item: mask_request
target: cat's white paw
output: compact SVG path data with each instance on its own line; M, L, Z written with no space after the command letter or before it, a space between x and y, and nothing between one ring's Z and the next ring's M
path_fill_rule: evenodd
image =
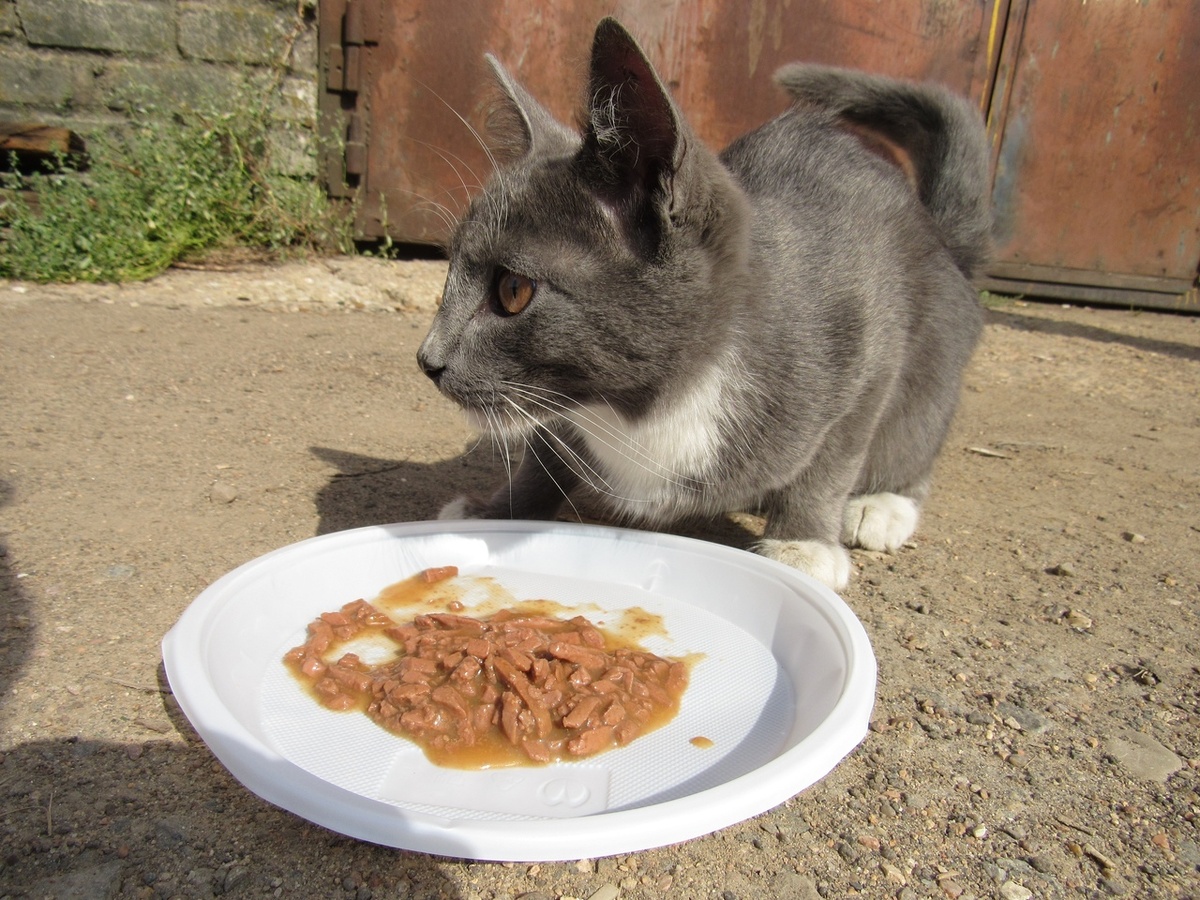
M847 545L871 550L893 552L898 549L909 539L916 529L919 513L918 504L910 498L892 493L879 493L854 497L847 503L843 517L842 541Z
M467 496L460 496L441 507L437 517L438 520L460 520L474 518L470 514L469 508L471 501Z
M851 567L850 556L844 547L815 540L799 540L795 541L764 539L756 545L757 552L771 559L787 564L813 577L835 590L843 589L849 582Z

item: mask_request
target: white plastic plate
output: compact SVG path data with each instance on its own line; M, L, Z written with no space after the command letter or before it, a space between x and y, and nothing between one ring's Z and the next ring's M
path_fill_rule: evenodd
M268 801L339 833L388 846L460 858L520 861L570 860L631 852L699 837L770 809L821 779L863 739L873 705L877 667L867 636L853 613L833 592L793 569L740 550L676 536L562 523L440 521L364 528L316 537L267 554L227 574L197 597L162 641L166 673L180 707L217 757L242 784ZM630 744L587 759L551 765L465 771L432 766L414 744L381 729L360 713L334 713L317 705L283 667L283 653L303 641L307 622L358 597L370 600L386 587L430 566L456 565L464 577L489 577L520 599L551 599L598 623L615 624L624 609L639 608L662 617L662 632L641 641L653 653L691 659L690 683L675 719Z

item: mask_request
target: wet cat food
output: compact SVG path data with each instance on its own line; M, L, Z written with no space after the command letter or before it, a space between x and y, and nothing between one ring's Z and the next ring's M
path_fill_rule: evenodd
M308 625L308 641L286 653L285 662L322 705L335 710L362 710L381 727L419 743L433 762L465 769L582 758L623 745L672 719L688 682L686 665L631 646L619 646L583 616L564 619L511 608L480 618L453 613L428 613L401 624L368 602L359 599L333 612L324 613ZM384 661L370 665L353 652L337 652L348 642L366 637L390 642L395 652ZM440 571L434 581L454 576Z

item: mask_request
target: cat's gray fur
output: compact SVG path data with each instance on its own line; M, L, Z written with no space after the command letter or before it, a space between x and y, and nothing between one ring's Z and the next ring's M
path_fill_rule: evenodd
M754 508L767 517L759 552L802 569L838 588L850 577L845 545L894 550L911 535L959 395L961 374L980 332L982 313L969 279L989 249L986 144L980 117L968 103L944 90L830 68L796 65L781 69L777 79L796 101L790 109L715 156L697 140L633 38L611 18L596 28L582 134L557 122L492 59L504 96L505 135L516 153L473 202L453 237L443 303L418 355L423 370L505 448L523 443L523 458L492 498L452 503L444 516L551 518L576 489L594 489L625 521L657 527L684 516ZM534 300L518 314L508 315L497 301L498 280L512 272L536 280Z

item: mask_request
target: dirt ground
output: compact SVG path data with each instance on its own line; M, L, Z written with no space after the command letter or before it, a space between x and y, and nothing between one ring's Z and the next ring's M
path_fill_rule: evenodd
M681 845L614 858L518 865L440 859L373 846L334 834L260 801L226 774L178 711L162 676L159 641L191 600L218 576L264 552L310 536L360 525L429 518L450 497L500 477L491 454L417 370L413 357L440 292L441 264L351 258L227 271L175 271L144 286L0 286L0 897L165 897L504 898L935 898L1200 897L1200 317L994 301L926 514L913 543L895 555L858 552L846 599L864 622L879 660L879 691L870 733L860 747L820 784L755 819Z

